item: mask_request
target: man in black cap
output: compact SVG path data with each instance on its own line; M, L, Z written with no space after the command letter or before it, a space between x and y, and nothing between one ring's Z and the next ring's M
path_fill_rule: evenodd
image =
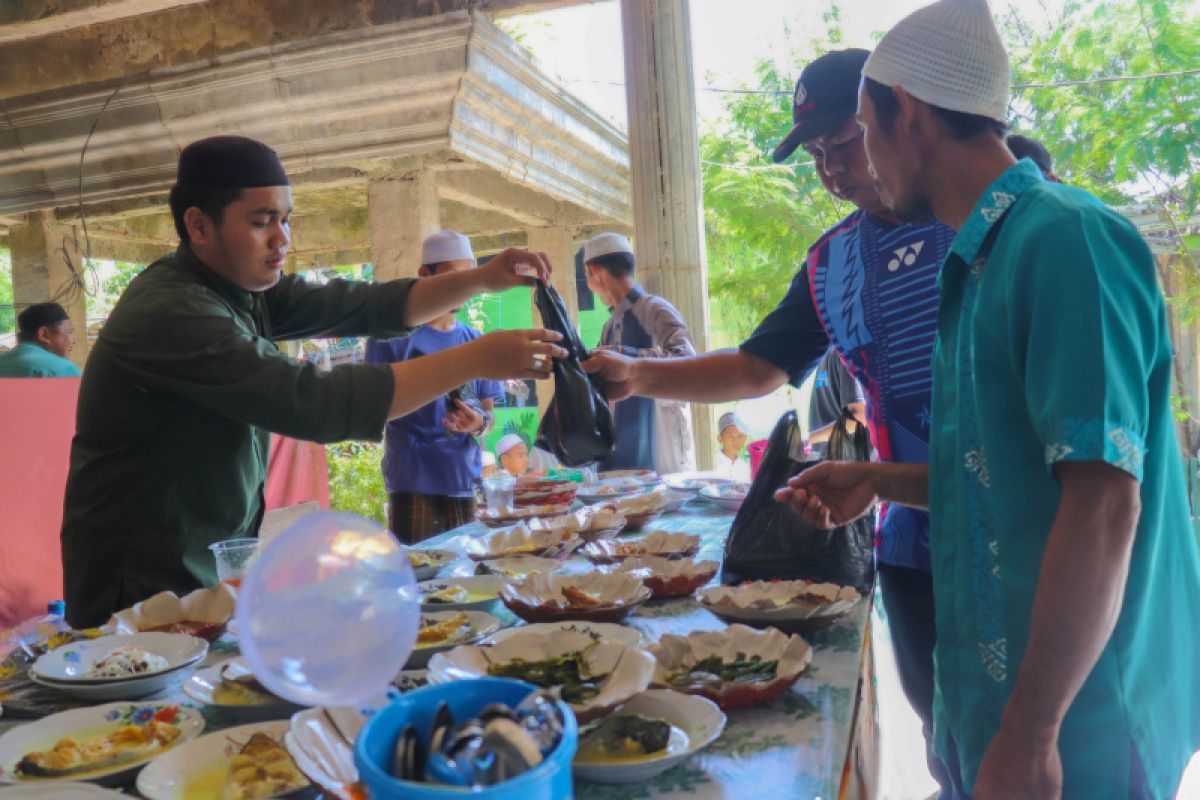
M93 348L81 388L66 496L62 537L67 620L76 628L103 624L113 612L165 589L180 593L217 582L210 544L226 539L256 535L263 511L269 432L320 442L380 438L386 421L408 413L472 379L545 378L552 358L563 356L556 333L540 330L495 332L459 347L406 362L341 366L327 372L291 361L272 344L272 340L370 335L384 338L402 335L484 291L498 291L548 278L550 269L543 254L508 249L480 269L378 284L336 280L319 287L282 271L290 239L291 189L279 157L267 145L240 137L221 136L195 142L183 150L169 202L181 243L177 251L148 266L124 292Z
M816 240L782 301L738 349L718 351L691 358L633 360L611 353L596 353L583 367L605 379L611 401L635 395L702 402L724 402L767 394L789 381L795 387L819 364L831 345L864 389L873 442L881 460L924 463L928 461L932 357L938 300L937 273L954 235L952 228L934 223L905 225L890 217L875 188L855 115L862 67L869 53L862 49L846 49L825 54L804 68L796 85L793 107L794 126L772 154L778 163L802 147L811 158L824 186L834 197L854 203L856 210ZM894 504L883 512L879 530L878 575L903 689L924 723L927 742L932 732L934 619L927 513ZM932 753L928 761L935 778L945 786L943 767Z

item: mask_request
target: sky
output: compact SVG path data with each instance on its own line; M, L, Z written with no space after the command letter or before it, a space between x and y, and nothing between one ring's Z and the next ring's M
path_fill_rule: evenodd
M720 117L722 94L701 87L735 88L755 85L754 67L762 57L770 57L785 68L785 73L797 77L800 67L788 53L786 30L792 30L792 42L804 43L806 29L823 32L822 14L829 9L829 3L806 0L691 0L693 68L697 90L697 112L703 123ZM595 110L624 128L626 118L619 2L613 0L576 6L516 18L515 25L542 68ZM871 48L881 33L929 0L840 0L845 46ZM1014 7L1023 19L1031 22L1046 18L1044 8L1059 9L1063 0L992 0L993 11L999 16Z

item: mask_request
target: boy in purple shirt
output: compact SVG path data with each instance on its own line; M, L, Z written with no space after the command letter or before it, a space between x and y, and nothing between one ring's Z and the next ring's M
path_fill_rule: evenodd
M444 396L410 414L387 423L383 472L389 499L388 514L389 527L404 543L413 544L473 520L475 508L473 488L481 473L481 452L477 439L491 428L493 403L503 395L500 382L479 379L468 384L480 402L482 411L456 398L451 405ZM385 363L402 361L445 350L478 338L481 334L455 319L454 310L425 324L407 337L381 341L369 340L365 356L370 363ZM427 238L422 247L421 277L473 268L477 265L467 236L451 231L442 231Z

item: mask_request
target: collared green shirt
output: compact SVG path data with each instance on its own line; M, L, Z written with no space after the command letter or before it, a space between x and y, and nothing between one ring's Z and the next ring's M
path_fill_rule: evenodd
M69 360L59 356L32 342L21 342L13 349L0 355L0 378L28 378L77 377L81 375L79 368Z
M395 382L387 365L348 365L322 373L314 365L294 363L271 340L369 335L387 338L406 334L404 309L411 280L374 284L336 280L320 287L290 275L265 292L251 294L215 274L184 247L145 268L122 296L92 350L81 387L66 495L62 536L67 620L76 627L100 624L125 605L165 589L179 594L217 582L209 544L226 539L256 536L261 517L270 432L318 442L381 438Z
M1121 613L1115 631L1066 716L1059 743L1065 773L1065 798L1127 798L1132 754L1137 752L1156 798L1169 795L1200 740L1200 655L1196 633L1200 612L1200 572L1171 412L1172 345L1152 255L1132 224L1083 191L1045 181L1032 162L1023 159L987 189L959 232L942 270L938 336L935 352L930 490L937 638L935 736L943 757L952 737L968 791L999 721L1026 650L1041 559L1062 495L1052 467L1062 461L1104 461L1139 480L1142 506Z

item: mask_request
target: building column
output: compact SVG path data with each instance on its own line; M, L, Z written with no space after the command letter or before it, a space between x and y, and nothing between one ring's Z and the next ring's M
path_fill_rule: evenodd
M528 250L545 253L553 268L552 284L562 297L570 318L577 331L579 326L578 298L576 289L574 256L576 247L571 231L565 227L538 227L527 230ZM539 420L543 416L552 396L554 385L552 380L539 382L538 402ZM535 305L533 313L533 325L541 326L541 319Z
M57 224L50 212L34 212L27 215L26 222L9 228L9 242L12 259L12 276L14 303L18 313L28 305L50 301L58 302L68 313L76 332L76 343L70 358L80 369L84 366L90 349L87 337L87 300L85 290L83 258L78 246L77 228Z
M677 307L690 328L698 353L709 350L709 322L705 242L688 0L621 0L635 239L638 278L649 292L661 295ZM692 409L698 466L705 470L714 466L715 426L711 406L693 403Z
M368 184L368 223L371 261L374 269L374 280L381 281L404 277L416 277L420 264L420 253L423 240L440 228L437 187L434 175L428 169L419 169L403 175L372 178Z

